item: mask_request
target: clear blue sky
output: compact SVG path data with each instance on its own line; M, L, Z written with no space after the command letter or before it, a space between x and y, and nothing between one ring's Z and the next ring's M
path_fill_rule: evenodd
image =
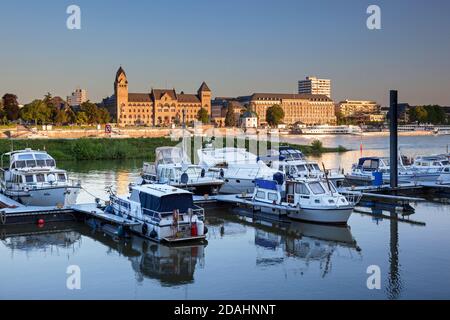
M96 101L113 93L113 81L116 70L121 65L126 69L132 92L147 92L152 87L174 87L179 91L194 92L204 80L211 87L214 96L234 96L260 92L295 92L298 80L310 74L333 79L333 99L375 99L383 104L387 103L389 88L399 89L400 100L413 104L434 103L450 105L450 0L404 0L386 1L344 0L340 1L266 0L151 0L147 1L65 0L17 0L1 2L0 29L0 95L9 92L18 94L21 103L25 103L48 92L64 97L78 86L88 89L91 100ZM82 31L71 31L66 28L66 7L71 4L78 4L82 11ZM378 4L382 11L382 30L372 32L366 28L366 10L369 4Z

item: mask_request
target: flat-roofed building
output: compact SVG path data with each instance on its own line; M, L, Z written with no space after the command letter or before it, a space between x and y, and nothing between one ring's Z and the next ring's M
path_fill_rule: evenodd
M330 98L331 98L331 80L329 79L320 79L311 75L304 80L300 80L298 83L298 93L301 94L314 94L325 95Z
M346 100L338 103L337 108L337 112L339 112L341 116L346 117L350 117L358 115L367 114L379 114L381 110L380 106L377 102L373 101L361 100Z
M283 120L284 123L289 124L301 123L310 125L319 124L336 124L335 108L333 102L327 95L301 94L267 93L256 93L247 97L239 97L238 101L249 106L250 109L258 114L259 123L262 124L266 122L266 115L267 109L275 105L279 105L284 110L285 116Z

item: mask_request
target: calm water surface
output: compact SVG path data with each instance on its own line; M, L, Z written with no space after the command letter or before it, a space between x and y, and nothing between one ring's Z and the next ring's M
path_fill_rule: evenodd
M259 218L248 218L236 210L207 210L209 232L207 246L193 245L181 247L169 247L134 238L126 241L115 241L110 236L94 231L87 226L77 223L48 225L41 229L34 226L0 229L0 298L53 299L285 299L386 299L431 298L450 299L450 206L436 202L428 202L415 205L416 212L406 222L388 219L394 213L382 212L385 218L353 213L348 228L321 226L296 222L287 223ZM106 198L105 187L113 185L119 193L125 193L129 183L139 175L140 161L110 162L99 161L78 163L59 163L70 171L73 177L82 179L85 187L95 196ZM323 137L324 144L329 146L342 145L358 150L339 155L327 154L320 158L328 167L349 169L359 155L360 137ZM444 152L450 137L402 137L400 141L408 155ZM387 137L363 137L364 155L387 155ZM78 265L81 269L81 291L71 291L66 288L66 270L69 265ZM378 265L381 269L382 290L367 290L367 269L369 265ZM80 202L92 202L92 196L84 192L80 197ZM290 142L305 143L306 138L286 137Z

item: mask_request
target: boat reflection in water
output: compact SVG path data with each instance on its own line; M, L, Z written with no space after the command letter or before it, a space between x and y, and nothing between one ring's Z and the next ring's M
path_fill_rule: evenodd
M361 251L351 233L350 227L346 226L337 226L314 224L275 218L273 216L261 215L254 215L246 210L238 209L232 210L236 215L225 214L221 217L225 220L223 226L227 227L227 220L233 219L236 222L251 226L255 229L255 246L263 250L257 250L257 257L256 264L261 267L269 267L273 265L283 264L289 259L294 258L304 262L304 267L300 266L300 271L305 272L311 262L319 262L322 276L326 276L331 270L332 257L351 259L357 259L361 258Z
M175 286L193 283L195 268L204 266L204 252L205 244L194 243L175 246L166 246L138 237L134 237L127 239L119 239L104 232L93 229L87 225L75 223L47 224L43 227L31 226L10 226L6 229L0 228L0 241L13 252L17 250L28 252L35 252L39 254L43 251L50 254L59 255L61 249L68 249L74 252L81 247L83 237L88 237L108 248L108 252L115 252L128 259L139 283L143 282L145 278L154 279L160 282L161 286Z
M174 246L161 245L135 236L132 240L132 248L137 251L141 252L140 256L130 257L131 264L136 276L138 282L143 282L145 278L155 279L159 281L162 286L176 286L190 284L194 282L194 274L196 266L204 267L204 251L205 245L199 244L189 244Z

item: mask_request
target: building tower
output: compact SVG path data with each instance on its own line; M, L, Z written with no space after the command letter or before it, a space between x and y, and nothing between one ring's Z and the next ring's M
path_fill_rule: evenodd
M116 101L116 112L117 124L120 125L123 119L121 119L121 114L125 109L128 104L128 82L126 74L122 67L120 67L117 72L114 84L114 89Z
M204 81L198 91L198 96L201 102L201 106L207 110L209 115L211 115L211 99L212 99L211 95L211 91L205 82Z

